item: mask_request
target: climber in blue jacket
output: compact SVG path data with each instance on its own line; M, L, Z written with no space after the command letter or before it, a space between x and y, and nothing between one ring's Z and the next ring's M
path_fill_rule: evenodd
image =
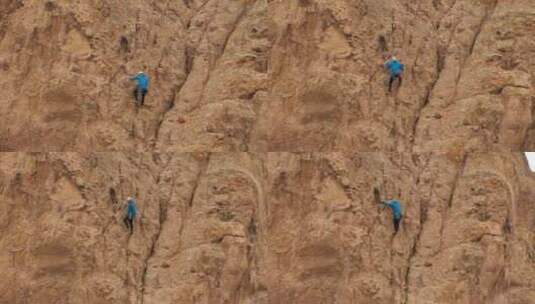
M394 234L398 233L400 223L402 218L402 211L401 204L399 201L395 200L385 200L387 201L382 201L383 204L387 206L392 210L394 227L395 231Z
M402 82L402 78L401 76L404 70L404 65L400 63L400 62L395 56L391 56L390 59L385 62L385 68L389 71L390 75L389 86L389 92L391 92L393 81L394 83L395 79L399 79L399 86L401 86Z
M130 78L132 80L136 81L136 87L134 91L134 98L140 103L141 107L144 103L145 96L148 92L149 82L149 78L144 72L140 71L137 75ZM138 100L139 97L142 100Z
M126 226L130 229L130 232L132 235L133 231L133 224L135 217L137 214L137 209L135 200L131 197L127 198L127 203L126 214L123 220Z

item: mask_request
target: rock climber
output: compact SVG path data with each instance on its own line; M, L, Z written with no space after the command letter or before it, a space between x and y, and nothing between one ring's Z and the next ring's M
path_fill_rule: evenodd
M123 220L128 229L130 229L130 234L134 233L133 232L133 224L135 217L137 213L137 209L135 201L132 197L129 197L126 202L127 205L126 210L126 214Z
M148 93L149 79L149 78L144 72L140 71L137 75L130 78L130 80L132 80L136 81L136 87L134 91L134 96L135 100L139 102L141 106L144 104L145 95Z
M386 200L381 203L387 206L392 210L393 218L394 229L395 229L394 235L398 232L400 223L402 218L402 211L401 204L399 201L395 200Z
M402 82L402 78L401 76L404 70L404 65L400 63L400 61L394 56L390 56L390 57L385 63L385 68L389 71L390 75L389 84L389 92L391 92L393 82L397 79L399 79L399 86L401 86Z

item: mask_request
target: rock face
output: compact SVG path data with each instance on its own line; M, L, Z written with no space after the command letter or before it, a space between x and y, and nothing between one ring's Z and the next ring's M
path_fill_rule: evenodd
M405 152L492 151L504 147L517 150L535 150L533 59L534 55L535 7L531 0L372 0L237 0L129 1L127 5L105 1L41 1L2 0L0 31L0 87L2 91L0 138L1 151L173 151L177 152L236 151L401 151ZM407 67L401 87L388 95L385 83L387 76L382 67L384 53L395 53ZM152 79L146 107L137 110L134 105L128 76L143 68Z
M531 303L535 297L535 215L532 198L535 194L535 179L519 153L493 153L471 154L457 159L446 154L322 153L230 153L93 153L2 153L0 161L1 235L0 265L5 279L0 282L0 302L5 303L516 303ZM378 207L373 197L373 187L379 187L383 198L398 197L404 204L404 219L399 233L394 237L391 212ZM122 199L131 194L136 196L140 213L131 237L122 223Z
M277 304L281 303L526 304L535 302L535 178L520 151L535 150L535 38L535 5L532 0L231 0L131 1L0 0L0 170L0 303L136 303ZM383 63L387 53L394 53L406 66L402 85L388 93ZM131 76L141 69L152 79L144 108L133 105ZM378 188L382 199L398 198L402 203L404 216L399 233L394 236L391 211L378 207L373 190ZM140 212L131 236L123 224L124 200L129 196L135 196Z

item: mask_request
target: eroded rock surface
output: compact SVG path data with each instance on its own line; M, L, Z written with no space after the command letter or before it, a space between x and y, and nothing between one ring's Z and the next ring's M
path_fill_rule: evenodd
M223 304L336 303L455 303L528 304L535 300L535 215L533 205L535 180L519 151L535 149L534 98L535 5L532 0L233 0L128 1L0 0L0 244L0 303L219 303ZM400 198L405 214L400 231L394 238L390 212L377 207L372 193L377 186L384 198ZM406 66L402 86L388 95L383 56L394 52ZM152 79L145 107L135 108L129 76L143 69ZM122 223L123 203L127 196L137 197L140 213L131 237Z
M27 1L3 0L0 15L0 61L2 100L0 107L0 149L4 151L178 151L182 152L229 151L402 151L406 152L491 151L503 146L516 151L534 149L534 55L535 7L531 0L401 0L350 1L346 0L239 0L129 1L127 5L105 1ZM387 76L382 67L384 53L395 53L407 67L402 87L389 95L386 88ZM146 107L137 110L133 104L128 76L143 68L152 79Z
M0 245L0 266L4 279L0 283L0 303L386 303L531 303L535 295L535 215L532 202L535 177L528 169L521 153L484 153L455 157L447 154L321 153L201 153L197 154L107 153L2 153L0 161ZM377 207L373 197L373 187L380 187L383 198L399 197L404 204L404 219L399 233L394 238L390 212ZM122 200L133 193L138 200L140 214L131 237L122 223Z

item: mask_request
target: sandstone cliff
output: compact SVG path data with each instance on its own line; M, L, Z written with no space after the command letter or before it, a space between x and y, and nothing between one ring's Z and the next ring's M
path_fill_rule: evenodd
M0 116L5 123L0 127L1 150L6 151L176 151L189 152L220 151L408 151L421 152L456 150L473 151L492 151L500 147L523 151L535 148L533 115L535 6L531 0L373 0L214 0L152 1L132 0L127 3L104 1L38 1L2 0L0 31L0 61L2 97ZM396 53L407 67L403 86L393 94L387 94L382 64L384 52ZM146 107L136 111L127 77L144 68L152 79Z
M535 179L520 151L535 150L534 58L535 4L532 0L145 0L116 1L94 0L0 0L0 191L0 303L233 303L238 304L321 303L463 303L520 304L535 303ZM394 53L406 66L402 86L388 95L383 63L385 53ZM400 198L405 210L400 232L394 237L391 212L378 207L372 194L376 186L384 198ZM145 107L134 107L128 77L144 69L152 80ZM131 237L122 223L123 203L127 196L136 196L140 213Z
M527 168L521 154L499 153L473 154L460 158L434 154L334 153L221 153L201 154L97 153L84 155L76 153L2 153L0 161L0 232L0 266L4 278L0 283L0 302L5 303L501 303L528 304L535 298L535 214L533 208L535 177ZM373 187L380 187L384 198L399 197L404 204L405 216L400 232L394 238L390 212L377 207L373 198ZM141 214L135 223L135 232L131 237L122 223L122 199L131 194L136 195Z

